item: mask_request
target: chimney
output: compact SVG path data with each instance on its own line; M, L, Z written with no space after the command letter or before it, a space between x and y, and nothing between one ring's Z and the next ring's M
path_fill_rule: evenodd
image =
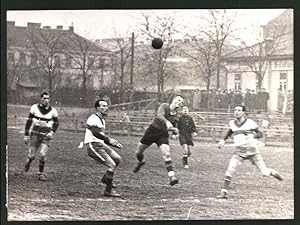
M7 21L7 26L15 26L15 21Z
M41 23L36 23L28 22L27 25L28 28L40 28L41 27Z
M63 29L63 26L59 25L57 25L56 29L61 30Z

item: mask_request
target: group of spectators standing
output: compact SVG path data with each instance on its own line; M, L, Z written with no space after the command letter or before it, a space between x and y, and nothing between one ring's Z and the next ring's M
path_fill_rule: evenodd
M226 89L222 89L217 89L202 90L198 89L194 91L190 91L187 93L180 91L176 91L177 94L185 95L186 102L189 107L193 110L224 110L233 109L235 105L245 105L248 111L253 111L268 112L268 102L270 97L268 92L263 88L257 91L249 89L242 90ZM133 90L133 89L124 90L123 95L123 101L121 101L120 96L120 91L112 89L113 90L106 90L102 89L97 97L104 99L110 104L117 104L127 102L132 102L147 99L156 98L157 96L155 94L142 91ZM278 99L277 112L290 112L293 108L293 93L290 89L285 95L279 88L278 91ZM161 100L166 102L174 96L175 92L173 89L162 94L162 98ZM286 104L286 107L283 106Z
M269 94L264 88L256 92L253 90L247 89L243 92L240 90L215 89L205 90L196 90L190 100L190 104L194 110L207 109L211 110L216 109L229 109L227 108L233 109L235 105L240 104L247 106L247 111L268 111L268 106Z

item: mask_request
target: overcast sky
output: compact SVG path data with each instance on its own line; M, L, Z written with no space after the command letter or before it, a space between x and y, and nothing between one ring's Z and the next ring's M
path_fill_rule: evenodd
M28 22L33 22L40 23L44 26L50 26L54 28L58 25L62 25L64 29L68 29L69 26L73 25L75 32L85 37L93 40L97 39L113 37L116 29L116 33L130 33L139 27L137 18L143 13L152 14L164 14L169 13L179 18L179 22L183 25L192 25L194 20L193 16L201 14L205 14L206 10L74 10L70 11L66 10L40 10L30 11L7 11L7 21L15 21L17 26L26 26ZM272 19L287 9L235 9L238 13L237 23L234 25L240 28L246 28L249 30L244 30L240 32L241 40L245 41L247 44L251 44L255 42L256 37L253 36L253 27L258 27L265 24Z

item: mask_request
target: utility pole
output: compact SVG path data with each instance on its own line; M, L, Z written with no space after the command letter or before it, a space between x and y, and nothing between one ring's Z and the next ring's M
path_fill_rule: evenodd
M131 64L130 79L130 84L132 88L133 86L133 76L134 60L134 32L132 32L131 45Z

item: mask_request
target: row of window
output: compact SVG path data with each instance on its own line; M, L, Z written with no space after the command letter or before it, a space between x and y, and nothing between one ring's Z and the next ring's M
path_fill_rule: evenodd
M286 91L287 89L287 73L285 72L281 72L280 75L279 85L279 89L282 91ZM237 74L235 74L234 81L234 89L237 90L241 90L241 74L239 73Z
M8 52L7 58L8 62L8 63L21 64L21 65L34 66L38 65L39 61L37 55L33 54L24 54L26 53L22 51L20 52ZM55 55L52 60L53 60L54 65L58 68L73 68L77 66L78 68L78 65L76 65L76 60L74 60L71 56L65 55ZM88 65L92 65L96 68L101 69L105 63L105 59L101 58L96 59L92 57L91 57L89 58L88 59Z

